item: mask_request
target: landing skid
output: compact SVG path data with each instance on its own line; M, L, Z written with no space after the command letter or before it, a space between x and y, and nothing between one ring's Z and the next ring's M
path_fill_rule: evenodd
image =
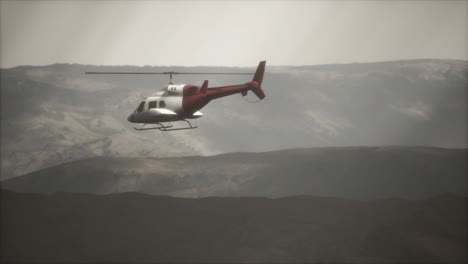
M148 123L142 124L144 125L140 128L138 128L134 127L134 129L139 131L144 130L152 130L156 129L162 131L171 131L182 130L195 129L199 126L192 126L192 125L189 121L184 119L180 121L186 121L189 126L190 127L177 128L173 128L173 125L165 125L161 123L149 123L151 124L160 125L157 127L151 127L145 128L144 126Z

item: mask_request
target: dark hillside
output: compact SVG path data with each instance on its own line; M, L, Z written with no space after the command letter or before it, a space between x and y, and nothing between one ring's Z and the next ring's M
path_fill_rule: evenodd
M354 263L467 263L467 199L449 194L424 200L385 199L366 202L362 201L308 196L297 196L278 199L256 198L224 198L214 197L199 199L175 198L132 193L101 195L58 193L50 195L17 193L2 191L1 262L50 262L111 263L115 262L180 263Z
M449 149L421 147L337 147L329 148L296 149L259 153L234 153L203 157L155 158L128 158L98 157L63 164L1 182L4 188L17 191L46 193L53 192L81 192L102 194L124 192L141 192L151 194L184 197L233 196L248 196L277 197L297 195L310 195L357 199L372 199L398 197L412 199L422 199L446 193L467 195L467 149Z

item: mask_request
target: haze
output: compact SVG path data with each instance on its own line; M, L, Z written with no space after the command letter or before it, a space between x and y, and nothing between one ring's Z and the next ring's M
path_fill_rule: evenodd
M467 1L308 1L100 1L1 1L1 58L0 67L5 68L21 65L46 65L60 62L105 65L199 65L254 66L260 59L267 59L270 65L303 65L379 61L421 58L441 58L467 60Z

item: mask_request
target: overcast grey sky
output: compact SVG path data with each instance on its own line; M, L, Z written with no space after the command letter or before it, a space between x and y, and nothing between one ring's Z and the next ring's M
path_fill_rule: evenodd
M20 65L44 65L56 63L72 63L110 65L199 65L254 66L262 59L268 60L269 65L304 65L377 61L422 58L446 58L467 60L467 19L468 1L233 1L27 1L1 1L1 57L0 67L5 68Z

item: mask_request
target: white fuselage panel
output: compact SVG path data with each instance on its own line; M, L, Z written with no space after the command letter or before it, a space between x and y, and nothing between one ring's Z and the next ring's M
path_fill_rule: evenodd
M174 121L187 119L194 119L203 116L203 114L199 112L194 113L188 116L184 111L183 106L183 90L186 85L184 84L176 84L178 85L169 84L160 91L149 97L141 101L137 109L128 117L128 121L135 123L154 123Z

